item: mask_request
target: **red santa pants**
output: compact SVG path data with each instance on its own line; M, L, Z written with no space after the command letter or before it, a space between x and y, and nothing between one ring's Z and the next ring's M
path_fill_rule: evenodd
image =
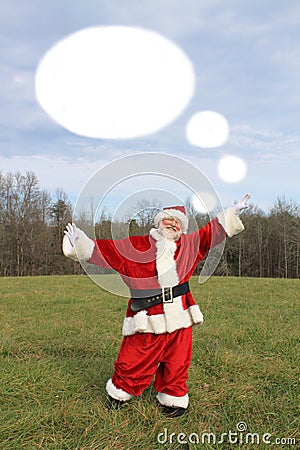
M188 391L186 382L188 377L188 371L192 356L192 327L187 328L178 330L171 333L158 334L146 333L138 333L134 335L124 337L121 346L119 354L114 366L114 374L112 378L112 382L116 388L121 389L130 394L138 397L151 383L155 374L155 380L154 385L156 392L166 394L169 396L180 397L185 396Z

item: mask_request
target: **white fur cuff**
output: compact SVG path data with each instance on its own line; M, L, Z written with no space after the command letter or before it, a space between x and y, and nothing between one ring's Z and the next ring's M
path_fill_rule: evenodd
M244 230L244 226L242 222L235 212L233 208L227 208L224 212L220 213L217 217L219 222L223 227L228 237L232 237L237 234Z
M191 305L189 309L193 322L193 324L198 325L202 324L204 320L203 315L198 305Z
M106 390L109 395L113 398L120 401L127 401L131 399L132 397L132 395L128 393L123 390L118 388L113 384L112 379L109 379L106 385Z
M81 229L77 229L78 234L78 238L75 244L75 248L71 245L67 236L64 236L63 241L63 251L64 255L74 260L78 261L88 261L92 256L95 244L93 240L88 237Z
M187 393L186 395L179 397L173 396L163 393L158 393L157 395L157 399L161 405L172 407L179 407L187 409L189 401L189 397Z

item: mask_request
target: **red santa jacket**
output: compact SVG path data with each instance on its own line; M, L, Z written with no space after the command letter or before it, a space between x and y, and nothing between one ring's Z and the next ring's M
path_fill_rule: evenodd
M200 260L206 255L210 248L224 240L226 236L231 237L242 231L245 228L233 208L228 208L204 227L196 232L187 235L183 233L178 241L172 241L163 237L157 229L151 230L150 235L130 237L122 240L91 240L82 230L77 229L78 235L74 247L70 242L66 234L63 240L63 252L66 256L83 263L87 261L102 267L110 267L118 271L126 284L129 288L138 290L155 289L162 287L171 287L189 280ZM163 303L135 313L130 309L131 299L129 301L122 332L125 336L137 333L164 333L202 323L203 316L191 293L189 292L174 299L173 303Z
M149 235L143 236L134 236L120 240L96 240L92 255L88 262L101 267L109 267L119 272L126 285L131 289L154 289L169 286L173 286L188 281L200 260L206 255L210 248L222 242L226 237L226 232L216 217L204 227L192 234L184 234L176 241L167 239L156 229L152 229ZM191 293L191 291L181 296L174 298L173 303L167 303L159 304L138 312L134 312L130 309L130 305L133 300L129 300L127 311L123 326L123 335L127 336L137 333L153 333L160 334L203 323L203 316Z

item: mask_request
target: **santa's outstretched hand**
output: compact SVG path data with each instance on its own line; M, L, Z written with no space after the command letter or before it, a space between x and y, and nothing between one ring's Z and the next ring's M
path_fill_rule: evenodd
M240 214L243 210L247 209L249 206L247 203L250 197L250 194L246 194L243 198L238 201L233 207L234 210L236 214Z
M67 236L72 247L74 247L77 239L78 239L78 233L76 225L68 223L64 232L65 235Z
M94 247L94 241L87 236L81 229L77 228L75 224L68 223L64 232L65 235L63 241L63 252L66 256L71 258L75 260L81 260L86 261L91 257Z

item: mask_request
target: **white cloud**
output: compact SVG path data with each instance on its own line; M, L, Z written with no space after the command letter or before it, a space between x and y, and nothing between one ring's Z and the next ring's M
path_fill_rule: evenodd
M272 159L277 161L281 161L289 158L292 159L300 159L300 154L299 150L300 146L300 134L284 133L281 131L266 129L261 129L253 128L248 125L236 125L231 128L231 136L230 145L234 148L236 152L241 152L250 159L254 159L262 161Z

